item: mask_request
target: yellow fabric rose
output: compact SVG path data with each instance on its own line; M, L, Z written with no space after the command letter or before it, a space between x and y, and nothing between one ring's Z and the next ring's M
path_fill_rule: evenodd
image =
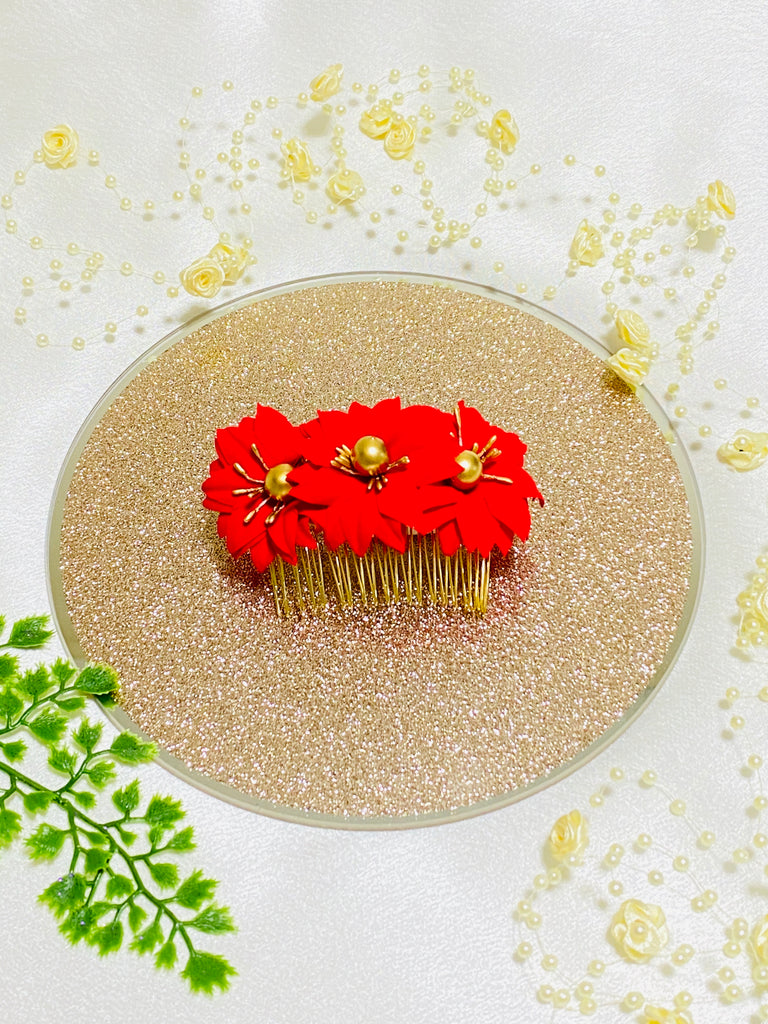
M309 86L311 99L320 102L327 100L339 91L343 74L343 65L339 63L331 65L322 72L311 81Z
M577 809L572 811L560 817L555 823L549 835L549 851L556 860L563 860L572 855L579 857L589 843L587 821Z
M508 154L512 153L519 139L520 133L517 125L509 110L501 109L494 114L489 125L488 137L491 144Z
M285 171L295 180L308 180L313 174L313 165L308 150L304 142L298 138L294 138L281 145Z
M735 199L733 191L719 179L708 185L707 205L718 217L726 219L732 219L735 214Z
M627 384L634 389L643 384L650 367L649 359L629 347L625 347L607 359L607 365Z
M630 898L623 903L613 918L609 930L609 937L620 954L631 963L647 962L655 956L667 945L669 938L665 916L661 907Z
M222 267L224 284L232 284L238 281L249 262L250 256L248 250L242 247L219 242L210 251L208 255Z
M670 1010L648 1004L644 1007L643 1014L643 1024L693 1024L693 1019L690 1014L683 1010L676 1009Z
M415 132L413 127L407 120L403 119L392 124L384 140L384 149L391 158L397 160L410 158L415 142Z
M353 203L365 193L365 189L362 177L357 172L347 169L343 169L331 176L326 184L326 193L335 204Z
M650 328L642 316L633 310L621 309L615 313L615 322L617 331L622 342L642 355L649 356L651 351L650 334Z
M220 263L210 255L198 259L180 272L180 280L185 290L190 294L207 298L212 298L220 291L225 279L224 271Z
M751 431L743 427L736 432L730 440L719 447L718 452L718 457L738 471L747 471L759 467L768 457L768 433Z
M583 265L595 266L597 262L604 254L601 235L599 230L585 219L580 224L575 234L571 245L570 254L571 258Z
M392 119L392 107L390 102L384 100L375 104L361 115L359 127L362 132L373 139L384 138L391 127Z
M79 139L75 130L68 125L61 124L46 132L42 138L42 149L44 161L47 166L52 168L57 167L66 168L74 164L79 145Z

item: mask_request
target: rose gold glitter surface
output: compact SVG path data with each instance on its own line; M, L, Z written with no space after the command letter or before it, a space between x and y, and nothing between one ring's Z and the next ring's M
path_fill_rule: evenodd
M303 288L226 314L179 341L137 375L110 406L88 440L68 490L61 534L61 574L69 615L87 657L112 663L122 676L122 705L136 724L194 770L264 801L328 815L399 817L466 807L525 785L581 753L628 709L651 681L669 646L686 603L692 547L691 524L684 484L658 428L639 400L605 370L600 360L571 338L526 312L472 293L432 285L367 281ZM298 423L317 411L400 394L405 404L427 402L449 410L460 397L477 406L488 419L519 433L529 448L526 464L547 499L544 510L534 505L531 537L522 552L495 563L489 613L480 621L453 610L394 608L281 621L275 616L269 583L244 559L234 564L216 534L216 514L202 508L200 485L214 456L214 431L253 413L257 401L275 406Z

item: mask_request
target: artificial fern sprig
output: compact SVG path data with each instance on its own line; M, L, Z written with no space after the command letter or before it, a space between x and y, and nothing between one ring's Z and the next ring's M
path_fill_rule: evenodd
M71 943L84 941L105 955L120 949L127 930L132 936L130 947L141 955L152 954L157 968L175 968L180 944L188 956L181 974L196 993L228 989L230 977L236 973L224 957L197 949L192 933L218 934L235 930L229 910L211 901L217 883L197 870L180 882L175 856L195 849L192 826L178 827L185 813L176 799L154 795L143 809L138 779L111 793L111 814L107 814L106 790L116 777L115 761L135 766L152 760L156 747L129 732L120 733L108 746L101 746L103 726L80 716L87 696L110 694L117 689L116 673L106 665L91 665L79 671L64 660L21 673L17 656L0 654L0 849L23 835L22 808L29 815L45 814L49 819L38 825L24 840L30 857L36 861L53 860L69 851L68 872L54 881L39 897L60 921L59 929ZM45 616L16 621L3 648L30 649L43 645L50 636ZM48 750L43 779L19 767L29 751L24 737L36 740ZM0 634L5 622L0 616Z

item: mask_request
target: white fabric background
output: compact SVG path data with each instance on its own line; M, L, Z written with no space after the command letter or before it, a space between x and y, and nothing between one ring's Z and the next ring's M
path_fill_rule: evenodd
M571 151L589 163L605 163L620 194L655 207L669 201L685 206L716 176L731 184L739 204L731 236L740 253L721 304L722 333L696 364L702 402L710 399L715 375L768 402L764 309L768 283L765 99L768 82L768 12L761 1L627 4L615 2L405 3L213 2L106 4L83 0L70 4L6 0L0 12L3 52L0 62L0 191L27 162L45 130L63 120L77 127L84 150L99 149L102 167L150 194L171 190L167 157L191 87L232 79L247 94L293 96L328 62L343 61L349 80L384 81L390 68L472 66L496 105L512 108L527 144L554 160ZM50 880L51 868L32 866L16 848L0 860L0 940L4 1019L73 1022L95 1012L105 1024L126 1020L256 1022L260 1024L521 1022L551 1019L534 997L536 983L512 961L518 936L512 908L541 864L541 845L557 815L587 802L614 764L654 768L697 818L719 832L725 854L750 834L737 787L739 758L720 736L726 717L716 703L727 685L760 688L762 669L731 656L736 596L767 541L765 468L737 477L714 458L712 445L691 451L707 519L706 569L702 599L689 640L669 680L643 716L609 750L564 782L515 806L468 822L403 833L353 834L282 824L217 802L152 766L144 771L145 786L182 796L199 836L195 860L222 880L220 899L232 906L241 930L218 945L241 972L230 993L211 1002L189 997L181 981L126 953L99 961L90 949L67 947L35 897ZM44 560L46 518L57 472L77 429L102 392L139 353L200 306L157 299L139 334L127 329L113 346L37 349L29 332L11 323L28 257L20 242L0 239L0 429L4 486L0 495L0 609L10 618L47 608ZM341 230L308 229L285 201L256 240L255 286L344 269L424 269L483 279L451 252L432 261ZM52 239L106 237L98 206L79 202L73 176L69 183L17 190L19 214ZM606 842L670 830L665 804L631 790L602 812ZM603 334L598 276L586 276L558 294L552 308L594 334ZM203 222L191 220L143 258L177 269L205 247ZM541 253L515 251L500 222L487 235L523 272L514 279L535 279ZM109 230L114 251L142 252L145 233L113 216ZM764 912L764 896L748 896L743 877L718 879L750 919ZM567 906L555 925L574 957L589 945L600 956L604 933L569 935ZM696 1022L745 1020L745 1006L726 1008L712 997L694 1009ZM698 414L726 436L739 423L736 411L724 404ZM102 288L88 312L96 327L115 314L116 298ZM681 913L676 941L696 941L698 922ZM51 292L46 328L65 316ZM765 731L755 718L753 748L765 747ZM67 203L53 187L73 190ZM140 299L120 299L128 312Z

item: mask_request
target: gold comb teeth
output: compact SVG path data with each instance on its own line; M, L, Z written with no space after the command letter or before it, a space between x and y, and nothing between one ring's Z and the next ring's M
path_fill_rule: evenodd
M529 499L543 500L535 483L522 466L526 447L515 434L490 425L477 410L459 402L450 414L428 405L402 406L399 398L389 398L369 407L354 402L347 411L320 411L314 419L295 427L277 410L259 404L256 415L216 432L216 459L203 486L205 506L220 513L218 528L234 558L249 552L257 571L269 571L278 615L321 612L332 594L341 608L372 608L397 602L418 606L429 604L454 607L480 615L488 609L491 551L506 556L516 538L525 542L530 530Z

